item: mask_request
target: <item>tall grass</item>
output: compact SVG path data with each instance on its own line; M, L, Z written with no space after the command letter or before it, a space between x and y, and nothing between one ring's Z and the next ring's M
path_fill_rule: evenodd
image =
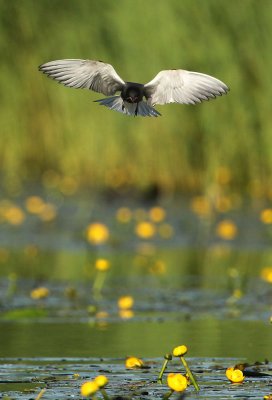
M0 72L1 108L0 163L2 180L6 187L18 186L22 182L41 179L45 171L52 170L61 175L73 176L83 186L94 188L133 186L140 189L156 184L166 191L197 192L218 190L218 171L223 168L229 171L231 188L237 191L271 195L272 161L271 77L272 63L272 2L268 0L257 1L215 0L134 0L101 0L38 0L0 0L0 45L1 57ZM83 58L100 59L112 63L123 79L144 83L152 79L160 70L170 68L184 68L214 75L228 84L231 90L228 96L196 106L169 105L157 107L164 116L159 118L131 118L108 110L91 101L102 97L89 91L69 89L57 84L39 73L37 68L40 63L61 58Z

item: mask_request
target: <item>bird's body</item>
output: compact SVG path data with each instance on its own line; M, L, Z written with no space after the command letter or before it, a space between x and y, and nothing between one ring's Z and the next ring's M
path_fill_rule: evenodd
M105 106L116 111L129 115L153 116L156 117L161 115L153 106L156 104L179 103L186 104L195 104L227 93L228 87L221 81L211 76L205 74L178 69L166 70L159 72L152 81L144 84L123 81L111 65L100 61L73 59L51 61L42 65L38 68L46 74L67 86L75 88L85 88L113 97L107 97L96 101ZM120 92L120 95L113 96L116 92Z

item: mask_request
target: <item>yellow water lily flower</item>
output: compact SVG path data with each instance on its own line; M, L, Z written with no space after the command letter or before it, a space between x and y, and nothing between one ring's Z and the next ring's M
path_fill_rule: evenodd
M185 390L187 388L188 384L186 377L179 373L169 373L167 377L167 383L170 389L174 391L181 392Z
M119 309L126 310L133 308L134 300L132 296L121 296L118 300L118 305Z
M87 240L93 244L101 244L107 241L109 237L109 230L105 224L98 222L97 223L93 223L88 226L86 232Z
M95 268L100 271L107 271L110 267L110 262L106 259L105 259L100 258L95 261Z
M91 381L85 382L81 387L81 395L84 397L88 397L94 394L95 393L99 390L99 387L97 383L93 380Z
M201 196L196 196L192 198L190 205L191 208L194 213L202 217L208 216L211 212L212 210L212 206L209 199L207 197Z
M94 378L96 379L94 379L95 383L100 387L98 388L102 388L107 385L108 381L108 378L107 377L103 375L100 375Z
M48 288L44 287L41 287L33 289L30 293L31 298L35 300L42 299L48 297L50 292Z
M178 357L184 356L187 353L188 349L186 345L181 345L176 347L175 347L172 352L173 356Z
M263 210L262 210L260 214L260 218L263 223L266 224L272 224L272 208L267 208Z
M164 220L166 216L166 212L165 209L159 206L154 206L156 207L152 207L149 211L149 216L152 221L156 222L160 222Z
M150 222L146 221L141 221L143 222L139 222L136 226L135 231L138 236L143 239L149 239L153 237L155 235L156 229L154 224Z
M227 368L226 373L227 378L233 383L241 383L243 382L245 377L242 371L241 370L236 368L236 369L232 367L228 367L230 368Z
M142 360L136 357L128 357L125 362L125 364L126 368L131 368L129 369L136 368L142 368L144 364Z
M23 210L19 207L15 205L10 205L12 206L7 207L2 213L5 220L12 225L20 225L24 222L25 218L25 214Z
M44 207L44 201L41 197L37 196L30 196L26 199L25 204L25 206L27 210L29 213L38 214L42 212Z
M236 225L233 221L229 220L224 220L220 222L219 222L216 229L216 232L219 237L225 240L232 240L237 236L238 230Z
M261 271L261 278L267 282L272 283L272 267L264 267Z

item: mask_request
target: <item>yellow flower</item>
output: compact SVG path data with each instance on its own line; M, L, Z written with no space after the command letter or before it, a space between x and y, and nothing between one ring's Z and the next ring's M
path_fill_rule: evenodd
M122 207L118 209L116 213L116 219L121 223L126 223L130 222L130 221L132 217L132 212L129 208L125 207Z
M84 397L88 397L92 395L98 391L99 389L99 388L98 384L94 381L88 381L90 382L85 382L81 387L81 395Z
M173 356L178 357L184 356L187 353L188 349L186 345L181 345L176 347L175 347L172 352Z
M18 225L22 224L25 219L25 214L21 208L17 206L13 205L12 205L6 209L3 214L6 221L10 223L12 225Z
M110 262L106 259L104 259L100 258L102 259L97 259L95 263L95 268L100 271L107 271L110 267Z
M49 293L50 293L48 288L44 287L38 287L40 288L33 289L30 294L31 298L35 300L42 299L48 297Z
M160 222L164 220L166 215L166 211L161 207L157 206L158 207L152 207L149 211L149 216L152 221L156 222Z
M196 214L200 216L206 216L210 214L212 209L211 206L210 202L207 197L201 196L196 196L191 200L191 204L190 204L192 211Z
M134 300L132 296L121 296L118 300L118 307L123 310L127 310L132 308L134 303Z
M167 383L170 389L174 391L180 392L184 391L187 387L188 385L186 377L179 373L169 373L167 377Z
M136 234L141 238L146 239L153 237L156 231L156 229L153 223L146 221L142 221L137 224L135 230Z
M126 360L125 364L126 368L142 368L144 364L142 360L136 357L128 357Z
M268 394L270 395L265 395L263 399L266 400L272 400L272 394Z
M260 218L263 223L266 224L272 224L272 209L270 208L269 208L262 210L262 211L260 215Z
M31 196L26 199L25 204L27 211L34 214L38 214L42 212L45 204L42 198L38 196Z
M261 270L261 278L266 281L270 283L272 283L272 267L266 267Z
M237 234L237 227L233 221L229 220L222 220L217 226L216 231L217 235L223 239L227 240L231 240L234 239Z
M239 369L231 367L229 367L228 369L227 367L226 374L227 378L233 383L241 383L243 382L245 377L244 378L243 372Z
M93 223L88 226L86 231L87 239L90 242L94 244L101 244L107 241L109 237L109 232L108 228L104 224L97 222L98 223Z
M94 380L96 384L97 384L99 388L102 388L107 385L108 381L108 378L107 377L103 375L98 375L100 376L97 376Z

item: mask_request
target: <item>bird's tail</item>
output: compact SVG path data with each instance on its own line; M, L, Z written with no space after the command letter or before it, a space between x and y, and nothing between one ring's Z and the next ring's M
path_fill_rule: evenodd
M117 111L127 115L134 116L140 115L143 116L148 116L157 117L162 114L157 111L151 106L149 105L144 101L142 101L138 103L129 103L125 101L119 96L114 96L112 97L108 97L103 99L95 100L95 102L99 102L100 105L103 105L109 108L109 109Z

